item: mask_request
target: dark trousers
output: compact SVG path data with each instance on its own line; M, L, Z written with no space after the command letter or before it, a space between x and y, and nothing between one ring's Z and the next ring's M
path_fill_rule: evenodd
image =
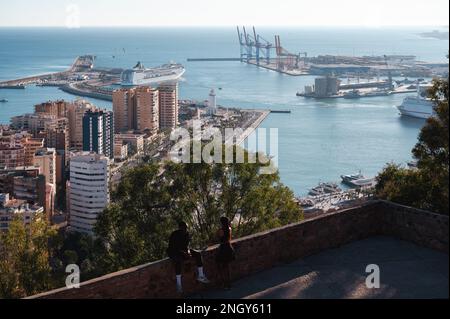
M191 258L195 260L197 268L198 267L203 267L203 262L202 257L200 252L194 250L190 250L191 256L188 256L181 253L171 254L169 256L173 263L175 268L176 275L181 275L182 271L182 265L183 263Z

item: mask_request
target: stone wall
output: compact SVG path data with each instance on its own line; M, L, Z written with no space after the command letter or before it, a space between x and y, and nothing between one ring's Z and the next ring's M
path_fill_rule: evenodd
M233 242L236 252L236 260L232 265L232 278L237 279L279 264L291 261L328 249L340 246L346 243L376 235L387 235L414 242L432 249L448 252L449 242L449 230L448 217L383 201L371 201L360 206L335 212L290 225L238 239ZM31 297L32 298L176 298L174 271L170 261L166 259L117 272L82 283L80 289L70 289L62 288ZM185 265L183 273L183 284L186 293L199 292L207 287L195 282L195 265L190 262ZM216 269L214 260L217 247L210 247L204 252L205 270L213 285L216 281Z

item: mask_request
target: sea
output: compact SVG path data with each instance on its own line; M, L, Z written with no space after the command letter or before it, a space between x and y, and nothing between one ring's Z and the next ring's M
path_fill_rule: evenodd
M320 182L340 181L340 175L361 172L368 177L375 176L388 162L403 164L412 159L411 152L424 121L401 117L396 108L406 95L398 95L350 100L343 99L325 100L306 99L296 96L297 91L314 82L314 76L293 77L239 62L187 62L187 58L230 57L239 57L240 50L235 27L174 27L170 28L85 28L75 29L53 28L0 28L0 81L27 76L66 70L78 55L92 54L96 56L96 67L110 67L131 68L140 60L147 68L173 61L185 64L186 71L180 83L180 99L206 100L212 87L216 90L218 104L227 107L281 110L290 110L292 113L271 113L261 125L262 129L278 129L278 151L272 155L276 158L282 182L293 190L296 195L301 196ZM257 32L267 39L273 41L274 34L280 35L282 46L293 52L307 52L308 56L329 54L355 56L393 54L415 55L417 59L429 62L447 62L448 40L424 38L418 34L433 30L428 27L365 28L323 27L258 27ZM0 103L0 124L9 124L10 117L33 111L34 104L56 99L75 100L75 96L63 92L56 88L31 86L23 90L0 90L0 99L6 98L8 103ZM87 98L98 106L111 109L111 102Z

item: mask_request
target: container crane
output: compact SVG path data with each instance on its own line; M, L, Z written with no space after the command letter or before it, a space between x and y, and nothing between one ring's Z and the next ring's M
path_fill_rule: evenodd
M277 66L279 70L283 69L285 65L288 69L298 68L299 61L300 59L299 55L293 54L288 51L281 46L280 36L276 34L275 38L275 42L276 52L278 57L277 62Z
M388 88L389 90L393 90L394 88L393 84L392 73L389 67L388 62L388 57L385 55L384 54L385 64L388 74Z
M273 44L268 41L258 34L256 34L256 31L254 26L253 29L253 33L255 41L256 57L256 62L259 67L260 63L260 59L262 54L263 55L266 61L266 65L270 63L270 52L273 47L274 47Z

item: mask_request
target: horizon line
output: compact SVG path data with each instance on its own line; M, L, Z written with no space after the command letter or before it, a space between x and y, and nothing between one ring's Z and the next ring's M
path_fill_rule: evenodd
M220 28L241 26L241 24L227 25L199 25L191 24L181 25L174 24L176 25L83 25L79 27L69 28L64 25L0 25L0 28L58 28L71 29L94 28L168 28L185 27ZM326 28L331 27L340 27L345 28L352 27L375 28L399 28L422 27L449 28L449 25L433 24L413 25L415 24L401 25L387 25L353 24L343 25L345 24L333 25L334 24L324 25L315 24L281 25L246 24L243 26L268 27L322 27Z

